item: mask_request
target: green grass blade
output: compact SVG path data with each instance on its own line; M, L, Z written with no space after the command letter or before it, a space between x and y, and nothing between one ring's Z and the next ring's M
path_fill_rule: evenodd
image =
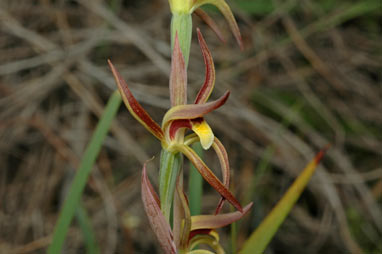
M78 206L77 210L76 217L79 223L85 243L86 251L87 254L99 254L100 252L99 247L96 241L94 233L92 229L90 218L89 218L87 213L86 210L81 203Z
M90 172L94 164L113 119L119 108L122 100L118 91L115 91L111 97L110 97L103 114L89 143L82 158L80 165L77 171L64 203L54 230L53 239L51 244L48 249L48 254L56 254L60 253L63 245L71 222L76 211Z
M325 151L323 149L306 167L303 171L294 182L283 197L276 205L268 215L262 222L258 228L252 233L249 239L245 242L240 254L259 254L263 253L269 243L282 223L285 219L305 188L310 179L315 171L315 170Z
M203 192L203 181L202 177L196 168L190 163L189 189L189 202L191 215L199 215L201 212L201 199ZM199 142L192 144L192 146L193 150L202 158L203 151L201 146Z

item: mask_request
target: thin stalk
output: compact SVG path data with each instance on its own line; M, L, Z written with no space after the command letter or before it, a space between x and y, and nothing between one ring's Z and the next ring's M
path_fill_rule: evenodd
M86 211L86 210L80 202L77 209L76 216L76 217L80 226L84 240L87 254L99 254L100 250L96 240L95 237L92 227L90 219Z
M76 173L65 200L58 219L57 223L56 223L52 242L48 249L48 254L55 254L60 253L66 237L70 224L77 209L85 186L92 168L98 155L104 140L110 127L111 123L119 108L122 100L118 91L115 91L110 98L98 123L95 131L87 147L83 156L79 167Z

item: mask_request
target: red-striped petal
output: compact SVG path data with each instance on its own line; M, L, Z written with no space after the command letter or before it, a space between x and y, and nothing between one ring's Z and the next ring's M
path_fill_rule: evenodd
M127 84L111 62L112 61L108 60L109 65L112 71L122 97L124 102L128 109L135 119L139 121L144 127L156 137L160 140L164 140L164 134L161 128L150 116L139 103L132 94Z
M230 168L229 164L228 155L222 143L215 136L214 142L212 146L216 153L218 157L220 164L222 172L223 179L223 183L226 188L229 189L230 179ZM215 212L215 214L221 213L220 212L223 206L225 199L226 198L222 197L219 202Z
M176 34L175 37L173 53L172 54L171 69L169 85L170 91L170 96L171 106L182 105L187 104L187 74L183 55L181 51L178 38L178 34Z
M166 128L172 120L186 119L193 119L201 117L210 112L218 108L224 104L228 98L230 93L228 90L223 96L218 99L218 100L203 104L193 104L181 105L173 107L166 113L163 119L162 125L163 129L167 129Z
M172 121L170 125L169 130L170 139L173 140L174 140L179 129L184 128L186 128L191 129L192 125L191 126L191 121L188 119L179 119L181 120L176 120Z
M199 29L197 29L198 38L201 50L203 55L205 66L205 81L197 95L196 99L194 103L197 104L201 104L206 103L214 87L215 81L215 71L214 64L212 56L202 35Z
M223 177L223 183L226 188L229 189L230 179L230 168L229 164L228 155L222 143L215 136L214 141L214 142L212 146L216 153L219 159L220 164ZM184 144L188 146L199 140L199 137L194 134L189 134L191 135L186 136L184 140ZM223 206L225 199L223 196L220 200L216 209L215 214L218 214L221 210Z
M237 209L241 212L243 211L243 210L239 202L233 195L205 164L200 158L190 147L183 145L178 145L177 150L183 153L192 163L202 176L219 194L225 198Z

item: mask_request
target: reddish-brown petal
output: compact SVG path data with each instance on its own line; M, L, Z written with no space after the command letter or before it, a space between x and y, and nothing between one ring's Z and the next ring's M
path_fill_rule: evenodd
M170 96L171 106L182 105L187 103L187 74L183 55L181 51L178 38L178 34L176 34L175 37L173 52L172 51L171 69L169 85L170 91Z
M215 137L214 142L212 146L214 149L219 159L223 177L223 184L227 187L225 188L229 189L230 177L230 170L227 152L226 151L222 143ZM184 144L188 146L199 140L199 137L194 134L189 134L191 135L186 136L184 140ZM218 205L216 209L215 214L218 214L221 210L223 206L225 200L226 199L222 197L218 204Z
M249 212L253 204L252 202L248 204L248 205L244 207L242 212L237 211L235 212L223 214L215 215L204 215L192 216L191 219L192 220L191 227L191 231L205 229L215 229L223 227L228 225L240 219Z
M178 130L182 128L187 128L191 129L191 121L188 119L182 119L178 120L175 120L171 122L169 129L169 134L171 139L173 140L175 137Z
M167 222L159 207L159 201L158 197L153 188L147 176L146 169L146 162L143 167L142 177L141 182L141 191L144 208L149 220L150 225L156 236L161 246L166 253L176 254L176 248L173 239L173 237L170 226Z
M223 96L218 99L218 100L203 104L193 104L181 105L173 107L166 113L163 119L162 125L163 129L167 129L166 128L171 121L181 119L193 119L201 117L210 112L218 108L224 104L228 98L230 93L228 90Z
M199 8L194 11L196 15L202 19L214 32L220 40L224 43L225 43L225 40L219 28L212 18L205 12L200 8Z
M183 153L192 163L202 176L219 194L225 198L237 209L241 212L243 211L243 210L239 202L233 195L223 184L205 164L201 159L190 147L183 145L177 145L177 150Z
M132 94L127 84L111 62L112 61L108 60L109 65L112 71L120 92L122 96L123 100L129 111L133 116L137 120L149 131L156 137L160 140L163 140L164 134L161 128L150 116L139 103Z
M197 95L196 99L194 103L197 104L201 104L206 103L214 87L215 81L215 70L212 56L202 35L198 27L197 29L198 39L203 56L205 65L205 81Z
M229 188L230 180L230 169L228 157L227 153L222 143L215 136L214 142L212 146L218 156L221 168L223 177L223 181L224 187L225 185L227 189ZM222 197L217 206L215 213L216 214L220 213L221 210L223 206L225 200L226 199Z

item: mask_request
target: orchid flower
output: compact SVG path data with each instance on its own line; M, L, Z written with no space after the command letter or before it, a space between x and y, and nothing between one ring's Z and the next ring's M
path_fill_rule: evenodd
M182 190L179 178L178 179L176 189L176 195L180 202L175 206L183 212L183 216L180 217L178 223L174 223L174 230L178 233L173 233L169 224L166 220L160 208L159 198L149 180L146 171L146 163L143 167L141 190L144 207L149 219L150 225L154 232L163 250L169 254L196 254L198 253L213 254L213 252L206 250L193 250L199 244L205 244L212 248L218 254L223 254L225 253L219 242L219 234L214 230L230 224L240 219L247 214L252 206L252 202L243 208L242 212L237 211L230 213L215 215L206 215L190 216L190 212L187 199Z
M176 37L172 57L171 71L169 84L170 92L171 107L163 117L162 126L159 126L143 108L134 97L125 81L110 61L109 63L121 94L125 104L132 115L150 132L161 141L162 146L165 151L175 154L180 153L185 155L193 164L202 176L222 197L215 213L219 212L225 200L229 201L233 206L241 212L244 211L238 201L229 190L229 168L228 157L225 148L221 143L214 135L210 127L204 119L204 115L218 108L224 104L229 96L229 91L215 101L207 102L215 84L215 72L213 60L210 52L199 29L197 29L198 37L206 68L206 75L205 80L193 104L187 104L187 78L186 69L183 56L180 48L177 36ZM212 147L215 151L220 161L223 178L223 184L195 152L188 146L199 140L203 148L207 150ZM195 133L187 136L185 135L187 129L191 130ZM167 203L167 211L171 206L172 200ZM166 212L166 217L169 218L169 212Z
M173 14L190 14L194 12L207 23L222 41L224 41L220 31L215 23L200 7L206 4L211 4L217 7L226 19L241 49L243 49L242 41L240 32L237 24L233 14L230 8L227 3L223 0L169 0L170 7Z

